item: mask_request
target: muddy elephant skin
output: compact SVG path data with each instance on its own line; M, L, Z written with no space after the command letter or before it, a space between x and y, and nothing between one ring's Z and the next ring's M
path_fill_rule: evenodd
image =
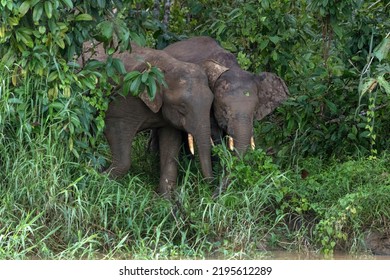
M208 86L208 79L203 69L195 64L179 61L162 51L133 46L133 52L114 53L113 57L121 59L127 71L137 70L141 72L148 68L148 63L159 68L163 72L168 88L160 86L154 99L150 100L147 93L141 93L140 97L133 97L131 93L124 97L118 94L110 104L106 114L105 122L106 126L104 133L108 141L112 155L112 163L106 171L113 177L123 176L129 170L131 163L131 143L137 132L152 128L159 128L160 176L159 192L168 197L176 184L177 174L177 159L181 143L181 132L184 131L192 135L196 143L203 175L208 179L212 179L210 131L210 124L209 115L213 99L213 95ZM105 61L107 56L102 45L93 46L91 50L91 43L84 43L84 57L101 61Z
M210 88L214 95L214 100L212 110L212 118L211 123L217 125L211 129L213 138L219 138L226 134L228 135L230 148L236 150L238 154L244 153L250 145L254 149L253 130L253 121L262 119L269 114L287 98L288 94L288 90L284 81L273 73L265 72L256 75L241 69L234 55L220 47L216 41L209 37L201 36L178 42L170 45L163 50L181 61L196 63L204 68L208 76Z

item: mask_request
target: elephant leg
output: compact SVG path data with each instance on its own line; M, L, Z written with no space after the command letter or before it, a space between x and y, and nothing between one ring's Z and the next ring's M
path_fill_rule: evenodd
M178 170L178 165L177 161L181 144L182 139L180 131L174 128L170 127L166 127L159 129L158 134L159 141L160 159L160 180L158 192L167 198L171 198L171 193L176 185Z
M103 172L109 173L111 177L115 178L123 176L127 173L130 168L131 164L131 144L134 137L137 131L136 128L132 129L128 122L128 121L116 118L106 119L106 127L104 133L110 147L111 152L112 156L112 164Z
M157 153L159 150L159 144L158 133L158 129L155 128L150 130L150 135L148 140L148 144L147 151L150 152Z

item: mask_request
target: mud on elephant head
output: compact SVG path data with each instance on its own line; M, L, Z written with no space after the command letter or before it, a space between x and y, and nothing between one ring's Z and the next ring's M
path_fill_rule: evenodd
M177 158L181 143L181 131L185 131L193 136L197 146L202 172L205 178L212 178L210 131L210 121L209 116L213 99L213 95L209 88L207 76L202 68L195 64L180 61L161 51L133 46L133 52L114 53L114 57L122 60L128 72L136 70L141 72L148 68L148 65L156 66L163 72L167 87L159 86L155 97L152 101L146 92L140 94L140 98L132 96L130 92L126 97L116 94L114 100L109 104L105 121L106 125L105 132L112 154L112 165L106 170L114 177L122 176L129 170L131 163L131 143L136 133L143 130L153 128L159 128L160 150L160 184L159 191L164 194L169 194L176 184L177 174ZM107 56L102 45L97 45L93 52L89 51L89 57L96 60L105 61Z
M269 114L286 99L289 93L285 82L279 77L273 73L265 72L256 75L241 69L234 55L223 49L213 38L201 36L178 42L168 46L163 50L179 60L198 64L204 68L208 76L210 88L214 94L213 111L212 115L217 128L213 130L213 136L227 134L228 136L230 149L234 149L240 154L244 153L250 145L254 149L253 126L253 121L262 119Z

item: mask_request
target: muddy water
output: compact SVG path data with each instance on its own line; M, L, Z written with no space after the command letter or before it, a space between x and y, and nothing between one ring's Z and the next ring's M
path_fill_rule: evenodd
M266 259L275 260L328 260L326 259L335 260L390 260L390 255L386 255L384 256L380 255L364 254L348 254L340 252L336 252L330 257L325 257L324 255L315 253L302 253L298 252L280 251L271 251L266 255Z

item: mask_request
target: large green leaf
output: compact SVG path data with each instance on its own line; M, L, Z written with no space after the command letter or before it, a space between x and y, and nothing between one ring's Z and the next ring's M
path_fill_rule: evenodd
M104 21L100 23L96 26L97 35L96 38L100 41L106 42L110 41L113 35L114 27L114 26L113 22L109 21Z
M390 95L390 86L389 82L385 80L384 76L379 76L377 79L381 88L385 90L386 93Z
M22 17L27 13L30 8L30 1L25 1L20 5L19 10L20 17Z
M373 53L375 57L377 57L379 61L381 61L387 57L389 53L390 49L390 38L386 38L375 48Z
M112 64L116 71L122 75L126 74L126 70L124 65L122 61L121 60L117 58L113 58L112 63Z
M34 8L33 13L33 20L34 22L38 22L40 20L43 13L43 7L42 3L38 3Z
M137 95L139 94L139 90L141 83L141 76L139 76L135 79L134 79L130 86L130 91L133 95Z
M131 81L136 77L141 75L141 72L140 72L136 70L137 71L132 71L126 74L124 78L124 81Z
M87 14L83 13L85 14L80 14L76 16L75 21L89 21L93 20L93 17L91 15Z
M53 7L51 2L49 1L45 1L44 5L45 11L46 14L49 19L52 17Z
M72 0L62 0L63 3L68 6L68 8L72 9L73 8L73 4Z
M157 90L157 87L156 82L154 78L150 76L148 76L147 84L148 88L148 94L151 100L154 100Z

